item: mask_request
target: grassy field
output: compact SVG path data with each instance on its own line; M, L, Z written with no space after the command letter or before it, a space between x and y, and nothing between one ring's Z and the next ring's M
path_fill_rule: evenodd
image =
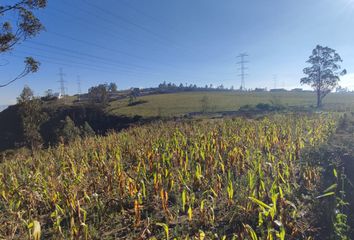
M304 107L315 106L316 102L316 97L315 93L309 92L289 92L283 93L257 92L232 92L226 91L224 92L188 92L168 94L151 95L137 98L143 103L133 106L128 106L128 99L111 102L107 110L111 113L119 115L128 115L126 116L138 115L146 117L159 116L177 116L193 112L198 112L202 111L202 100L205 95L208 99L208 112L232 111L236 111L241 107L245 105L255 105L259 103L267 103L288 106L295 106ZM354 109L354 94L348 93L344 94L330 94L324 99L325 108L333 110L344 110L345 108Z
M157 123L129 129L103 137L92 137L75 141L70 144L32 152L20 152L0 163L0 239L40 239L39 234L44 239L156 239L196 240L219 239L225 240L290 239L314 239L317 231L313 221L316 217L315 205L319 203L323 211L327 211L322 204L321 189L321 168L313 163L300 161L300 154L306 148L315 147L326 141L335 128L335 120L330 114L298 115L277 115L256 120L241 118L179 122ZM326 194L333 197L329 189Z

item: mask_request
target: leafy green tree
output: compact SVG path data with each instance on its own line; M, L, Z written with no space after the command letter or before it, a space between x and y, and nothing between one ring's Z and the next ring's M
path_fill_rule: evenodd
M129 105L133 105L135 102L137 98L140 94L140 89L138 88L135 88L131 89L129 96Z
M60 126L57 131L57 136L58 142L68 143L74 140L79 137L80 137L81 132L80 130L75 124L69 116L68 116L64 119L66 120L62 120Z
M26 40L34 37L45 28L43 26L38 18L34 15L34 11L36 10L45 8L47 4L47 0L21 0L7 5L5 4L0 4L0 17L7 20L0 22L0 53L4 53L13 50L14 46ZM16 77L10 80L3 84L0 84L0 88L5 87L9 85L19 79L22 78L30 73L37 72L39 67L39 63L31 57L26 57L24 61L25 65L24 70Z
M133 88L131 94L135 96L135 98L139 96L140 94L140 89L138 88Z
M224 85L222 84L218 86L217 89L224 90Z
M85 122L83 126L81 128L81 136L84 137L94 136L95 134L95 132L89 124L88 122Z
M158 87L159 89L163 89L167 88L167 85L165 80L164 82L159 84Z
M18 98L17 99L18 103L20 104L28 102L34 99L34 94L31 88L27 86L25 86L22 91Z
M42 137L40 133L40 128L42 124L47 118L47 114L42 111L42 103L39 99L34 97L33 92L28 86L25 86L21 94L17 99L19 108L18 109L20 117L21 117L23 134L23 145L30 147L33 149L39 147L43 142Z
M95 103L100 103L105 105L108 103L109 95L109 88L107 84L100 84L100 85L93 87L90 88L88 92L90 100Z
M117 91L118 89L116 84L112 82L112 84L111 82L108 86L108 91L112 93L118 92Z
M342 60L339 54L335 50L328 47L323 47L318 44L313 51L307 62L312 65L304 69L303 72L308 76L301 79L301 84L305 84L309 85L316 91L317 97L317 108L321 107L323 98L335 88L340 80L340 76L346 75L346 70L341 70L341 66L339 64Z

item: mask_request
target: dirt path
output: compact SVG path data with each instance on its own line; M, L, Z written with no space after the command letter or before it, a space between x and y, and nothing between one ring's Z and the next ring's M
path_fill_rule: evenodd
M338 128L336 132L332 137L329 142L327 148L327 155L329 166L327 167L331 169L333 168L332 164L336 165L340 175L344 173L345 180L344 181L344 193L345 197L344 201L349 204L343 208L343 212L347 217L347 223L350 227L349 234L349 239L354 239L354 174L354 114L349 115L345 114L341 120L340 120ZM340 191L342 187L338 186L337 192L337 196L341 195L339 191ZM339 185L341 181L337 181Z
M354 156L352 155L345 155L347 156L343 156L343 165L345 174L347 177L347 183L345 187L346 196L346 200L348 203L347 216L348 214L348 223L351 229L352 229L354 229L354 185L353 187L354 179ZM354 239L354 231L352 230L351 233L350 239Z

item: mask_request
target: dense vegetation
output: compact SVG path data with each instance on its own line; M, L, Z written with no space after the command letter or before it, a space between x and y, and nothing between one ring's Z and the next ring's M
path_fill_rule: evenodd
M69 105L59 106L54 106L55 103L45 104L41 104L41 108L36 113L43 114L47 117L41 124L35 128L31 128L31 123L28 128L37 130L41 140L40 144L44 147L52 146L56 145L65 134L63 132L64 127L63 125L68 117L74 122L75 126L81 129L87 128L88 126L98 134L104 134L112 129L117 130L117 131L128 127L133 124L142 123L151 120L146 118L142 119L139 117L129 117L112 115L108 114L102 109L95 106ZM0 151L12 150L25 145L27 137L25 133L26 128L24 114L21 114L21 109L27 109L22 105L16 105L8 108L0 113ZM86 134L82 130L80 134L72 134L73 138ZM74 128L72 128L68 131L77 132ZM27 116L31 116L30 111Z
M335 128L335 119L330 115L297 116L293 115L276 115L256 120L239 118L231 119L184 122L157 123L129 129L103 137L90 137L53 148L31 152L19 152L9 161L5 159L0 166L0 226L0 238L10 239L15 238L20 239L39 234L39 227L44 238L64 239L174 239L313 239L317 233L314 224L317 215L313 210L325 196L333 193L320 191L321 170L319 166L301 158L302 149L317 146L326 141Z

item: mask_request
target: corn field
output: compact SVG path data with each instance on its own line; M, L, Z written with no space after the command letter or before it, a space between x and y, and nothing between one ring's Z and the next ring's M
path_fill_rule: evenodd
M105 136L80 139L69 144L31 152L20 152L0 163L0 239L190 239L268 239L314 239L316 230L312 225L311 205L318 191L321 170L318 166L309 164L301 158L301 150L323 144L335 129L337 119L330 115L277 115L254 120L240 118L232 119L158 123L133 128Z

